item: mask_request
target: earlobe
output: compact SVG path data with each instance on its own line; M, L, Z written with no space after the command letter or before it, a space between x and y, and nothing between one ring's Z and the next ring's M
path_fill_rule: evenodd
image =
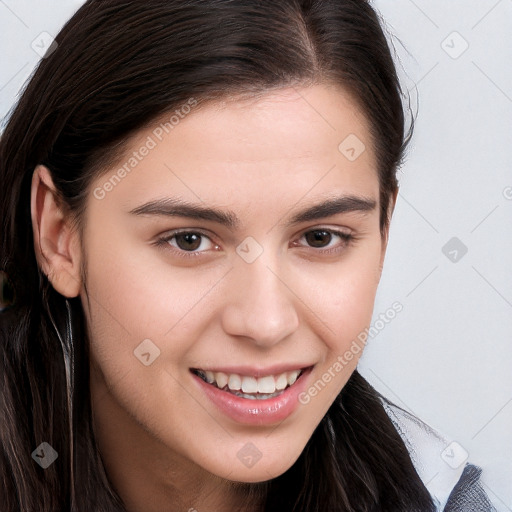
M70 298L78 296L81 288L80 267L80 245L77 231L73 227L71 221L66 214L59 198L50 173L47 167L39 164L34 171L32 179L31 192L31 215L33 231L35 253L39 266L48 277L55 290L66 297Z

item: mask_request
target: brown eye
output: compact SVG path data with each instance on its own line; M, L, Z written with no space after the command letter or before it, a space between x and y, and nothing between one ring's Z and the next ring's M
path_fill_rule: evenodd
M315 252L319 254L333 254L346 250L354 239L354 235L340 230L324 229L314 229L309 231L304 232L300 238L292 243L296 246L308 247L312 249L317 249Z
M185 251L194 251L198 249L201 245L202 241L202 235L195 233L182 233L174 236L175 243L178 248Z
M307 242L311 247L322 248L330 244L332 237L332 233L324 230L316 230L308 232L304 235Z
M181 230L177 231L169 232L155 241L155 245L161 247L167 247L171 246L171 254L180 257L198 257L204 253L209 253L212 251L219 251L220 247L211 240L210 236L200 231L193 231Z

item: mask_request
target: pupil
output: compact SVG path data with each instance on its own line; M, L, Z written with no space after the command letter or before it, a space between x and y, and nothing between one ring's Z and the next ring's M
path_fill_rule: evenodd
M185 233L176 235L176 242L180 249L187 251L191 251L195 250L200 246L201 242L201 236L197 234L193 233Z
M331 234L326 231L312 231L308 233L307 232L306 237L308 244L314 247L322 247L329 244L331 240Z

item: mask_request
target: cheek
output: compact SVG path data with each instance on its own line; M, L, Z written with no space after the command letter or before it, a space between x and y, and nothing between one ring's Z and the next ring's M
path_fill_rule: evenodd
M144 340L150 339L156 354L159 349L163 357L152 367L159 366L165 358L165 365L177 367L210 317L209 300L204 300L223 273L217 269L210 272L196 272L163 264L161 258L148 257L148 251L133 248L119 239L114 249L101 250L102 243L99 237L90 242L87 261L87 296L82 297L88 323L93 358L100 366L104 372L114 376L129 372L136 377L144 368L134 353ZM156 248L147 248L154 252Z
M345 385L355 369L365 347L367 329L371 321L378 282L380 258L380 243L367 245L368 251L361 251L329 270L304 281L303 294L308 290L308 305L315 314L309 317L319 326L317 331L324 347L324 357L314 372L307 388L299 397L299 401L311 414L311 428L315 428L315 421L324 416L336 397Z
M214 284L220 271L204 272L173 266L166 261L164 253L159 254L160 249L129 237L117 236L111 232L94 236L89 236L87 256L87 282L89 295L93 298L97 309L104 309L103 313L110 314L109 322L120 324L122 328L139 336L157 335L162 336L169 332L177 322L188 314Z
M369 242L336 265L312 268L310 272L302 272L301 278L296 281L301 284L299 293L316 317L319 324L323 325L324 341L333 352L343 353L350 342L366 329L371 320L379 278L380 254L380 241L376 239Z

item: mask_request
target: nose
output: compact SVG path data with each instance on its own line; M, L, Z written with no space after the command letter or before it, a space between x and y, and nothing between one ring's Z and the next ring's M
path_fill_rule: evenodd
M298 329L299 319L294 303L295 296L285 281L263 262L259 260L251 264L243 262L229 275L229 284L226 290L227 300L222 313L222 323L224 331L231 336L248 338L255 344L262 347L270 347L285 339Z

